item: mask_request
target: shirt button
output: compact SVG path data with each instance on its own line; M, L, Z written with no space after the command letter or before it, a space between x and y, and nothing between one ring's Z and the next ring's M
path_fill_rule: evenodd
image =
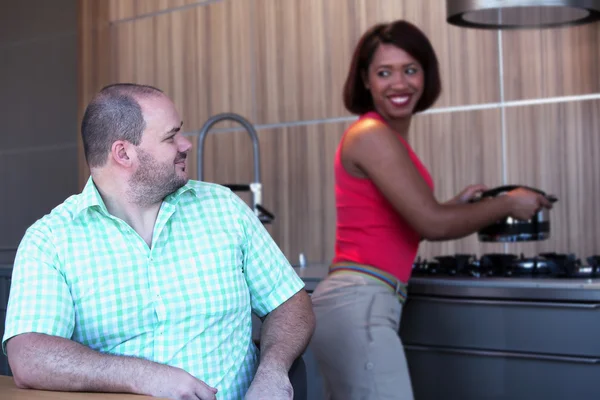
M368 362L366 365L366 369L368 370L372 370L374 365L372 364L374 363Z

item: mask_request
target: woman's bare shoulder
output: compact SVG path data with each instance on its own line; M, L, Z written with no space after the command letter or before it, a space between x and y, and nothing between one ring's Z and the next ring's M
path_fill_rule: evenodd
M356 122L349 128L346 137L353 142L361 142L367 140L376 140L379 136L383 139L394 136L393 130L389 128L389 126L380 120L373 118L365 118Z

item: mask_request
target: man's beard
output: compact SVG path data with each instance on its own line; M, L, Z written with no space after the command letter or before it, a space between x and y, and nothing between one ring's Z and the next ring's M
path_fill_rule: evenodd
M137 152L140 165L129 181L129 198L136 204L143 206L151 205L161 202L167 196L176 191L187 183L188 179L177 176L175 163L186 159L187 153L178 153L176 159L173 164L161 164L150 154L138 148Z

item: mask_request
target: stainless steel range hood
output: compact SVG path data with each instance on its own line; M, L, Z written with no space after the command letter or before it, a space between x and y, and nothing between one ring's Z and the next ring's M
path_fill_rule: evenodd
M543 28L578 25L593 22L600 19L600 0L457 0L446 0L447 10L447 22L456 26L485 29L509 29L532 28Z

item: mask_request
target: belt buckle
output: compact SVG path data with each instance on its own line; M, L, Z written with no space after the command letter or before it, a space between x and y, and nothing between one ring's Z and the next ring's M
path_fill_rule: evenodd
M401 284L400 280L396 280L395 291L398 294L400 292Z

